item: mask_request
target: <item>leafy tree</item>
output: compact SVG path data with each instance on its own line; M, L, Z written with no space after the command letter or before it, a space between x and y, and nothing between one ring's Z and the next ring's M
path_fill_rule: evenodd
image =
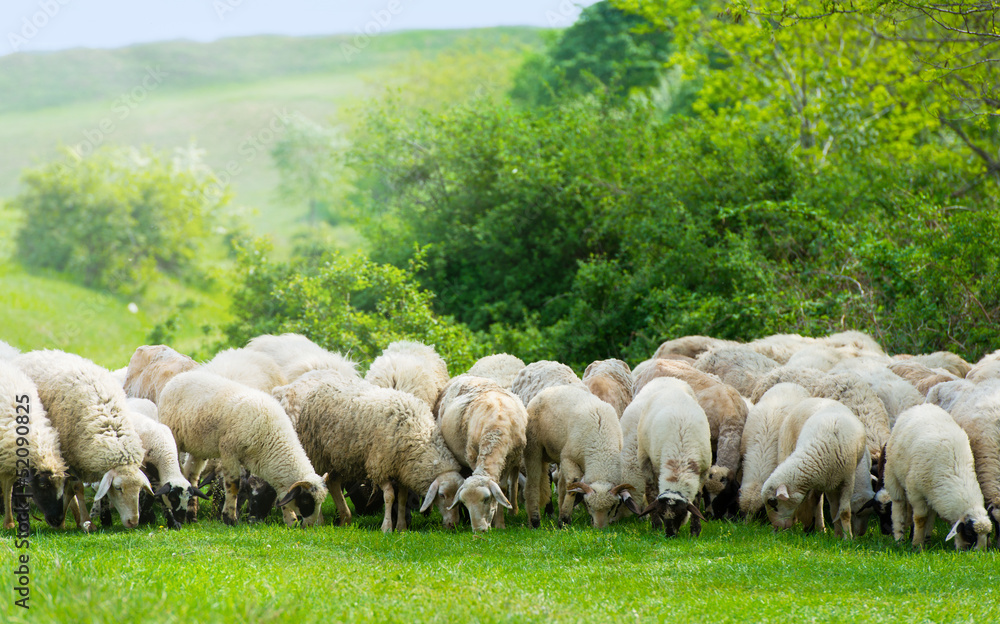
M27 266L62 270L85 285L123 292L140 292L155 271L181 277L192 270L217 212L228 200L227 193L214 193L213 175L201 162L197 150L182 150L170 155L149 150L107 146L84 158L65 150L61 159L25 172L22 179L24 190L11 201L13 207L24 212L26 222L18 237L18 258Z
M314 121L300 114L292 116L283 134L279 138L270 152L280 176L279 193L283 199L291 203L307 205L309 222L313 225L321 220L336 220L333 210L334 202L342 194L345 181L343 158L346 142L335 128Z

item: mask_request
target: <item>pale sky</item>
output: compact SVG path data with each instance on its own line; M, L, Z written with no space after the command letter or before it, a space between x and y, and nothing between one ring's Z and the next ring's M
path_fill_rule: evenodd
M366 31L370 33L418 29L442 29L507 25L525 25L547 27L566 27L574 22L581 7L593 4L596 0L503 0L497 3L477 0L84 0L0 0L0 55L20 51L56 50L77 47L118 47L136 43L178 39L209 41L221 38L262 34L305 35L339 34Z

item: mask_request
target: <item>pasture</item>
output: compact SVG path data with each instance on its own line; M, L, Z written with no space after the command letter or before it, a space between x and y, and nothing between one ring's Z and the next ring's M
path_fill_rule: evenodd
M591 528L585 512L577 508L572 526L560 529L544 521L542 530L527 529L524 509L505 529L474 536L467 526L454 532L442 529L436 512L426 519L415 514L413 531L384 535L378 529L381 517L367 515L345 528L334 526L334 505L328 500L324 508L326 525L305 530L285 527L275 512L267 524L228 526L206 518L179 531L146 527L128 531L119 526L87 536L74 529L60 531L36 525L31 541L31 609L14 608L9 589L1 610L5 622L90 621L346 621L604 622L608 621L819 622L868 621L987 622L996 619L998 551L957 553L943 540L948 528L940 521L926 551L918 552L878 534L874 521L867 535L848 543L831 535L806 535L799 529L776 534L764 525L708 521L700 538L692 539L684 528L678 538L667 539L644 520L628 519L602 532ZM12 561L14 550L10 530L0 546L0 559Z

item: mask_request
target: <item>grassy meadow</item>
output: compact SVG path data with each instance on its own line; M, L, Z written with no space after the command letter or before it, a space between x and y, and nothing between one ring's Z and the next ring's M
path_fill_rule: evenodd
M118 526L92 535L41 528L31 538L31 610L26 612L6 600L0 609L5 622L136 620L166 622L199 621L466 621L501 622L710 621L714 622L863 621L987 622L996 620L998 552L958 553L942 541L948 528L940 522L926 552L916 552L872 531L852 543L827 535L804 535L799 529L777 534L764 526L710 520L697 540L682 529L681 536L668 540L642 520L632 518L601 532L588 527L584 511L578 508L572 527L527 529L523 508L507 529L474 536L467 527L451 533L442 529L436 512L426 519L415 514L414 531L384 536L379 530L380 517L363 517L347 528L332 526L333 505L327 501L325 526L302 530L286 528L275 512L267 524L228 526L206 519L175 532L162 528L125 530ZM0 559L13 560L12 538L0 542Z

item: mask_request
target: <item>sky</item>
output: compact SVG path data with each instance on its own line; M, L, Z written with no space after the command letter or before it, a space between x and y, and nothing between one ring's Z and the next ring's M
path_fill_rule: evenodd
M372 34L389 31L523 25L546 27L566 27L574 22L582 6L593 4L596 0L503 0L495 3L482 0L51 0L0 0L0 55L15 52L57 50L78 47L111 48L146 42L180 39L211 41L219 38L262 34L315 35L361 32Z

